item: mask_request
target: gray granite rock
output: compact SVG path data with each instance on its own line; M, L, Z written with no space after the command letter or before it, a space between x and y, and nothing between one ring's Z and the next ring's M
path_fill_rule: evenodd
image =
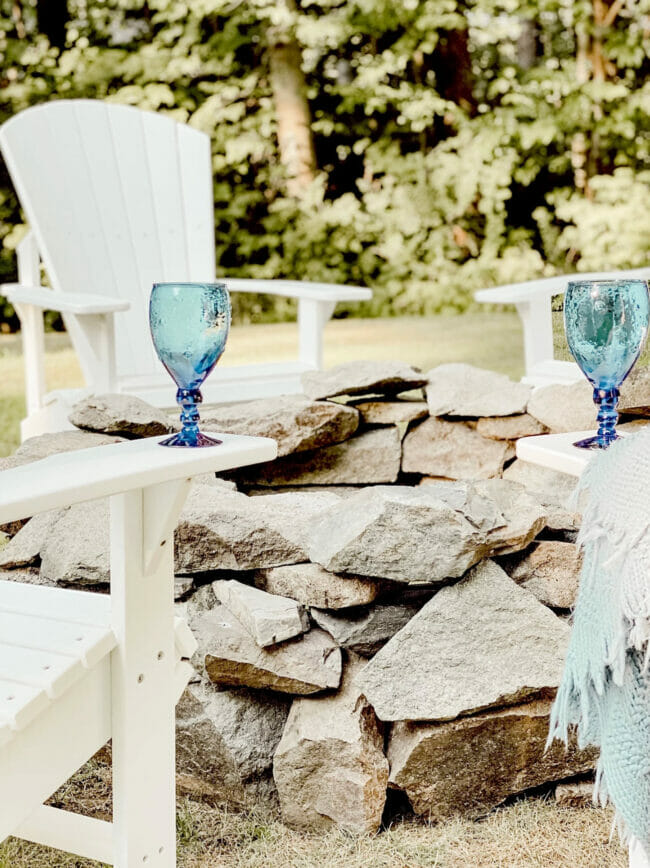
M359 415L356 410L343 404L326 401L312 401L302 395L287 395L231 405L212 407L201 413L202 425L205 429L229 433L269 437L278 443L278 456L319 448L346 440L354 434L359 424Z
M650 366L637 364L622 385L619 406L619 411L650 418Z
M246 570L307 561L308 529L310 520L340 499L332 493L289 493L250 498L240 492L232 492L201 485L192 489L180 517L175 536L176 573L197 574L214 570Z
M518 586L493 561L484 561L457 584L441 589L369 663L359 678L359 685L382 721L445 721L493 707L512 705L540 695L559 686L570 628L532 595Z
M53 510L35 516L26 523L10 540L5 546L0 549L0 568L7 569L15 569L39 564L41 551L49 535L62 514L62 510Z
M107 434L117 434L128 437L144 437L162 435L174 428L178 430L178 422L172 426L166 412L132 395L120 394L89 395L74 406L68 420L79 429Z
M368 579L347 574L338 574L327 571L318 564L310 563L303 563L256 571L255 584L270 593L289 597L306 606L314 606L323 609L339 609L368 604L375 600L381 590L381 584Z
M557 805L564 808L583 808L592 806L594 803L594 783L592 779L588 781L575 781L559 784L555 790L555 800Z
M313 451L300 453L242 470L237 476L247 485L270 486L322 485L367 485L396 482L400 470L401 450L400 436L395 426L368 431L345 442Z
M341 652L328 635L315 628L301 638L265 649L260 648L252 637L232 614L221 604L214 608L192 615L190 624L199 646L193 660L197 668L202 669L212 682L223 687L247 687L269 689L282 693L304 695L339 686L342 667Z
M110 549L108 499L104 498L99 500L74 505L62 511L47 535L41 547L41 574L45 578L59 583L89 585L104 584L109 582L109 561Z
M506 461L514 455L513 447L507 441L498 441L482 437L473 425L460 422L452 422L430 417L407 434L403 442L402 470L407 473L416 473L439 478L456 479L488 478L500 476Z
M435 583L459 576L492 551L515 546L518 539L524 545L540 519L540 513L528 511L529 525L524 522L510 530L508 521L491 494L483 493L470 482L438 482L424 487L396 486L379 486L362 490L355 496L344 499L313 520L309 549L310 559L331 571L349 573L412 583Z
M477 480L474 487L481 494L492 499L504 517L504 523L491 530L488 535L491 554L497 553L502 554L519 551L527 547L547 525L547 511L536 497L530 494L523 485L504 479Z
M525 384L512 381L505 375L461 363L442 364L427 373L428 383L426 393L430 416L474 417L509 416L524 412L531 393L531 387Z
M343 395L376 394L388 394L393 395L427 385L427 377L407 364L397 361L356 361L341 364L326 371L308 372L302 375L303 390L309 398L316 400Z
M289 701L272 693L243 690L219 690L208 683L190 683L178 704L176 714L176 777L178 790L192 797L235 809L258 806L260 793L265 793L268 806L273 808L277 802L272 776L273 755L280 740L289 710Z
M528 404L528 413L548 428L551 433L557 433L595 429L597 411L592 398L592 386L585 380L569 384L554 384L540 387L534 390Z
M372 657L379 649L411 620L422 606L422 603L410 602L406 603L378 603L365 610L356 610L333 614L324 610L312 609L311 614L316 624L329 633L339 646L355 652L363 657Z
M502 566L512 579L531 592L544 604L555 608L569 609L574 606L578 590L581 566L581 558L575 544L561 541L547 540L537 542L521 556L514 556L504 559Z
M398 399L394 400L384 399L382 400L366 400L355 402L351 405L357 410L363 423L367 426L384 426L406 424L425 418L428 414L428 407L426 401Z
M361 666L356 660L348 664L340 691L333 696L294 700L283 735L274 757L274 779L278 789L283 821L291 827L311 831L323 831L337 827L356 835L372 834L378 831L385 802L388 777L388 762L383 752L383 732L373 712L354 684L354 678Z
M216 599L230 611L250 634L259 646L263 648L274 645L302 634L309 629L309 618L304 608L292 599L268 593L235 580L217 581L212 585Z
M532 496L537 498L547 512L547 526L553 530L574 530L580 527L581 517L577 508L572 505L571 500L577 481L575 477L517 459L503 471L504 480L516 482L524 486Z
M388 747L391 786L405 791L415 812L434 822L444 821L456 816L478 819L510 796L547 783L591 771L598 757L594 750L578 750L572 741L568 750L557 741L545 752L545 744L549 728L550 700L539 700L524 704L435 725L398 723L393 726Z
M65 431L40 435L25 440L11 457L15 465L28 463L48 457L52 455L121 442L125 438L83 431L68 430Z
M477 426L478 433L485 438L497 440L516 440L522 437L538 435L546 433L548 429L539 421L526 413L517 415L498 417L486 417L478 419Z

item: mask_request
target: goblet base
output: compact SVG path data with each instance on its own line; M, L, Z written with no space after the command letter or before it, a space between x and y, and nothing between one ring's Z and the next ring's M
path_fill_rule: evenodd
M605 439L598 435L575 442L573 445L579 448L593 450L600 450L607 449L611 444L620 439L619 435L616 434L612 437Z
M188 448L207 447L221 445L223 441L204 434L198 431L194 432L184 430L160 442L159 445L170 447L183 447Z

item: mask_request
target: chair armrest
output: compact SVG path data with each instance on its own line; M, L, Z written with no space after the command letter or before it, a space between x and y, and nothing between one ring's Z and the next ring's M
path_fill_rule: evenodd
M564 293L569 281L636 278L645 279L650 278L650 268L645 267L638 269L620 270L601 272L594 272L567 274L531 281L516 283L477 291L474 296L477 301L485 303L508 304L519 304Z
M13 284L0 284L0 292L7 297L12 304L27 304L39 308L80 315L86 315L112 313L127 310L130 306L130 302L97 295L77 293L56 292L45 287L27 286L15 283Z
M305 299L329 302L368 300L372 298L372 290L362 287L352 287L343 285L280 279L242 279L221 278L230 291L252 293L261 293L299 299Z

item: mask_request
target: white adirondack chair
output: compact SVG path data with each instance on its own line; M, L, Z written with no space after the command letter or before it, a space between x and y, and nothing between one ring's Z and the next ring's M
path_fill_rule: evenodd
M584 379L576 363L554 359L554 351L551 297L565 292L568 282L573 280L637 278L650 279L650 266L646 268L603 272L578 273L512 284L481 290L475 293L475 299L482 303L515 305L522 321L524 336L525 370L523 381L536 386L554 383L569 383Z
M274 440L221 434L223 445L204 449L163 449L154 438L58 455L0 473L0 523L99 497L110 496L111 530L111 596L0 581L0 841L12 835L124 868L172 868L176 865L175 830L174 707L193 669L187 661L197 646L184 620L173 621L173 531L193 476L273 459L278 451ZM43 805L45 800L112 737L113 762L113 824Z
M31 229L18 248L18 283L0 287L15 307L21 320L26 368L27 417L22 424L22 438L67 427L69 408L81 394L45 393L42 310L47 308L61 311L90 391L132 393L158 406L170 405L170 380L156 356L148 336L147 305L152 282L216 280L215 262L213 188L209 136L167 117L129 107L88 100L62 100L26 109L0 127L0 147ZM300 391L300 373L322 367L323 329L337 302L369 299L370 289L290 280L227 279L230 291L277 294L298 299L299 358L296 362L216 369L203 388L206 402L236 401ZM41 259L53 289L40 287Z

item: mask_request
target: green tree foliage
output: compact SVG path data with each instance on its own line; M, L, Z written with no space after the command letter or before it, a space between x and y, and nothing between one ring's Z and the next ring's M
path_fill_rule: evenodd
M474 288L562 271L648 264L650 236L645 204L650 185L650 0L357 0L67 0L66 44L61 48L60 28L46 34L41 0L0 0L0 120L35 102L62 97L96 97L166 113L209 133L213 144L215 231L219 266L230 275L318 279L370 285L376 294L363 313L426 313L467 308ZM286 163L278 145L278 105L274 99L271 55L279 34L295 43L308 101L317 169L298 190L287 183ZM0 277L12 278L12 249L23 228L6 174L0 178ZM290 309L281 302L250 297L236 312L242 319L282 316Z

